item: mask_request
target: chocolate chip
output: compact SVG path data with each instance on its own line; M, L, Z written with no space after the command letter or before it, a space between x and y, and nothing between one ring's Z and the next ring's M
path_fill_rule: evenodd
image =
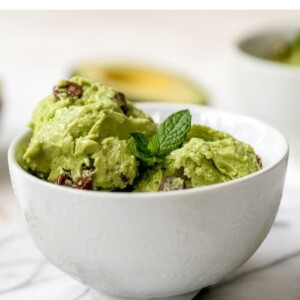
M125 104L126 102L126 98L125 94L121 92L117 92L115 95L116 100L120 101Z
M90 176L84 176L86 177L78 178L75 183L76 188L84 190L91 190L92 188L92 180Z
M115 95L115 99L117 103L120 107L124 114L126 115L128 111L127 103L125 94L121 92L117 92Z
M76 83L68 81L61 81L53 87L53 93L56 99L56 100L60 100L60 97L64 95L68 98L72 100L75 100L81 97L83 91L81 86Z
M256 155L256 159L258 164L260 167L261 169L263 167L262 160L260 156L258 155Z
M71 180L69 176L65 173L63 173L59 175L56 180L55 184L61 185L65 185L67 180Z
M186 185L184 180L179 177L173 176L169 176L171 177L166 177L162 180L160 185L158 191L168 191L177 190L186 189Z
M126 177L122 172L120 175L122 181L126 183L127 182L129 181L128 177Z

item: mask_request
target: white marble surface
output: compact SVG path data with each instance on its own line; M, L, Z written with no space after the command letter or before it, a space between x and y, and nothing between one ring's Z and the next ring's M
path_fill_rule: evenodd
M15 206L8 176L5 157L8 143L16 133L23 129L37 100L44 96L46 92L60 76L66 76L70 67L77 61L87 57L94 56L145 60L181 71L193 77L206 88L213 105L230 110L239 111L239 104L234 92L234 85L230 77L230 57L232 44L236 38L244 32L260 27L284 23L299 24L300 12L214 12L142 12L107 12L45 13L4 12L0 11L0 32L1 38L0 75L3 84L5 103L1 127L0 148L0 300L93 300L89 289L71 279L50 265L38 252L20 223ZM201 293L197 299L248 300L265 300L300 299L300 175L300 167L291 162L288 173L282 204L272 230L258 251L243 267L224 282Z

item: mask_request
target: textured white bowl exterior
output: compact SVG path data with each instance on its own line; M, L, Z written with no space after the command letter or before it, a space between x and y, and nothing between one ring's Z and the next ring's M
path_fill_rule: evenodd
M204 107L194 106L183 106L191 109L196 123L201 120L207 124L216 124L224 129L233 129L242 136L251 136L258 132L255 146L266 160L266 166L263 170L249 176L228 183L182 191L159 193L116 193L84 191L58 186L42 181L23 171L15 160L16 149L24 138L24 134L12 143L9 152L9 164L12 182L20 210L29 232L38 248L58 268L94 289L117 296L137 298L168 297L186 293L214 284L238 268L254 253L268 233L275 217L281 199L287 163L288 149L286 141L277 131L266 125L252 119L219 112ZM148 105L141 106L158 120L183 107L176 105ZM273 150L274 145L266 143L268 135L278 148Z

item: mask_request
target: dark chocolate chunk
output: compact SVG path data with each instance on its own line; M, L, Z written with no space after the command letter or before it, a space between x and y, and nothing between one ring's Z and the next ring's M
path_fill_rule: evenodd
M169 176L171 177L166 177L162 180L160 185L158 191L168 191L177 190L186 189L186 185L184 180L179 177L173 176Z
M115 99L118 104L125 115L127 114L128 110L126 98L125 94L121 92L117 92L115 95Z
M126 182L130 181L129 180L127 176L125 176L122 172L120 176L122 180L122 181L126 183Z
M92 188L92 180L90 176L85 176L81 178L78 178L75 183L77 188L80 189L87 190L91 190Z
M263 166L261 157L258 155L256 155L256 159L259 166L262 168Z
M57 101L60 100L60 96L64 95L68 98L74 100L75 100L81 97L83 91L81 86L73 82L69 81L60 81L58 84L53 87L53 93Z
M70 177L68 172L63 172L65 173L61 173L57 178L55 184L66 186L70 186L72 185L72 181L71 177Z
M68 178L68 176L64 173L63 173L59 175L56 180L55 184L62 185L64 185L66 181Z

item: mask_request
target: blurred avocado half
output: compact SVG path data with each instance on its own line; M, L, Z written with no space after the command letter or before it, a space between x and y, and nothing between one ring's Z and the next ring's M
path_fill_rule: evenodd
M71 74L84 76L97 81L105 85L108 85L116 88L125 93L127 98L133 101L146 101L169 102L184 103L207 104L207 99L203 91L191 80L185 78L185 77L162 70L138 65L124 64L107 64L88 63L77 66Z

